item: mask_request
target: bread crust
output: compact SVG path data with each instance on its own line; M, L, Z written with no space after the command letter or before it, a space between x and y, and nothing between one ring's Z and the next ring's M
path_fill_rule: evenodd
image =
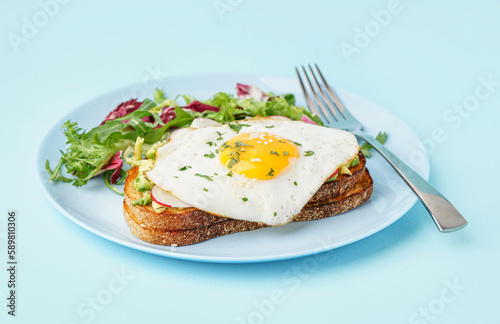
M202 228L211 225L227 220L227 218L211 214L196 208L167 208L164 212L158 213L153 209L151 205L141 206L140 205L132 206L132 202L143 195L135 189L133 185L133 181L138 175L138 167L134 167L128 171L128 175L125 183L124 190L125 195L124 202L128 207L129 212L133 214L134 218L138 223L143 225L148 228L165 231L176 231ZM323 184L315 194L309 201L306 206L310 206L319 204L333 198L342 196L360 182L365 173L366 167L366 160L363 154L359 151L358 155L360 163L350 169L351 175L342 174L338 176L337 180L332 182Z
M142 240L153 244L166 245L174 245L179 246L193 244L224 235L234 233L254 230L268 226L262 223L223 218L219 216L222 220L206 226L197 228L180 230L167 230L149 227L145 224L140 222L135 216L134 212L130 205L124 201L123 206L123 211L125 219L130 228L133 235ZM316 220L340 214L357 207L369 199L373 191L373 182L367 169L363 169L363 174L359 182L341 196L331 198L327 203L306 205L299 214L293 220L297 222Z

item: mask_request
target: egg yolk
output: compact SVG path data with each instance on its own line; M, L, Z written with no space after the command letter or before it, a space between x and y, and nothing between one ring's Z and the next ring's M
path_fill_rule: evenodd
M272 179L287 169L292 162L299 157L299 151L296 144L284 138L265 132L253 132L249 133L242 133L232 138L228 141L222 144L220 148L220 162L231 171L248 177L263 180Z

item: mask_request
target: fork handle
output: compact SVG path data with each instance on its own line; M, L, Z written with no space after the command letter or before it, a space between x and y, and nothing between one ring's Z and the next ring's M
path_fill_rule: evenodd
M444 233L458 230L469 224L456 208L441 194L425 180L374 138L366 133L359 131L352 132L358 137L362 139L371 145L379 152L410 187L422 202L430 214L439 230Z

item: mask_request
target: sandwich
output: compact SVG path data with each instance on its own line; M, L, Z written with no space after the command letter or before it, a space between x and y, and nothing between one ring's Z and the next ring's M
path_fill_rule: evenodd
M366 167L366 161L354 135L349 132L273 116L244 119L224 124L202 118L194 120L190 127L180 129L172 133L168 141L150 148L155 152L145 159L138 158L128 172L124 188L123 215L133 235L144 241L154 244L178 246L198 243L227 234L249 231L271 226L285 226L289 223L318 220L347 212L367 201L373 192L373 182ZM140 139L136 144L136 150L140 151Z

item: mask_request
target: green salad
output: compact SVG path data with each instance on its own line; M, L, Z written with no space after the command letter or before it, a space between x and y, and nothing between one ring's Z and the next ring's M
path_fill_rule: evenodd
M114 191L124 195L113 186L124 182L127 174L123 167L124 162L132 166L135 154L135 160L154 155L157 144L168 140L171 132L176 129L190 126L194 118L207 118L222 123L229 123L251 117L283 116L296 121L301 120L308 123L323 125L321 119L304 108L295 105L295 98L293 94L277 95L263 92L251 85L237 84L237 96L219 91L207 100L198 100L189 95L179 95L174 99L168 98L163 90L156 89L152 97L140 101L133 99L122 103L107 115L101 124L88 131L81 129L76 121L67 121L62 127L68 146L65 151L61 151L61 157L53 169L47 159L45 167L50 176L49 180L66 182L78 187L85 185L93 177L102 174L105 184ZM364 154L368 157L370 147L365 145L361 147ZM386 137L385 133L378 136L379 141L384 142ZM141 143L139 152L135 149L138 138ZM63 166L67 170L64 176Z

